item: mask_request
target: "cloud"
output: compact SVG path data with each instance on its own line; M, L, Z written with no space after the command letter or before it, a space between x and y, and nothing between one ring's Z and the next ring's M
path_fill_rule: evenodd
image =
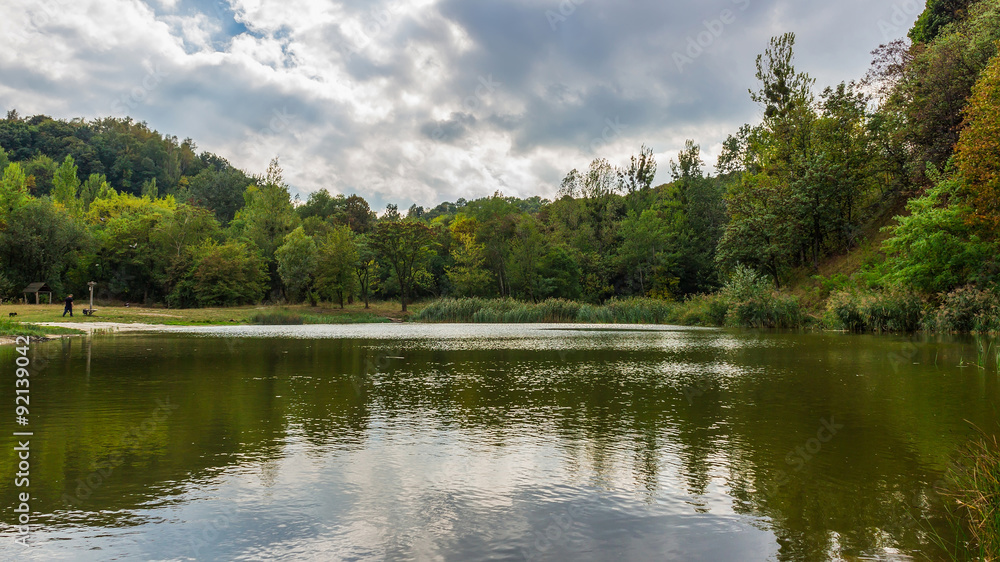
M194 138L202 149L213 151L254 173L262 172L272 156L279 155L292 188L304 195L317 189L361 194L379 208L387 203L433 205L442 200L483 197L498 190L516 196L553 196L563 175L599 156L622 163L645 142L661 157L661 180L666 180L666 160L693 137L712 159L725 136L760 115L746 93L754 84L754 59L774 34L797 32L797 66L818 78L819 87L862 77L872 49L886 40L886 24L902 10L893 0L826 2L811 0L713 0L703 3L644 0L395 0L382 1L256 0L11 0L0 7L0 108L67 118L129 115L165 133Z

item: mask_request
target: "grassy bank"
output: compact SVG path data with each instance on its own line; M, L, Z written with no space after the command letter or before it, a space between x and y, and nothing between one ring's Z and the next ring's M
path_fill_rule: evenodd
M951 490L945 492L951 501L949 512L956 531L957 545L941 544L951 553L954 560L1000 560L1000 446L995 435L985 435L971 445L960 464L951 471Z
M20 336L43 337L53 335L71 335L82 334L83 332L74 329L55 327L43 327L4 318L0 320L0 336Z
M78 303L73 317L62 315L62 305L0 305L0 314L5 321L11 312L17 313L16 319L22 323L43 322L65 322L84 323L97 322L138 323L164 325L230 325L263 323L269 318L294 320L293 316L299 316L303 324L327 323L332 324L397 321L404 320L411 313L403 314L397 302L372 302L370 309L365 309L363 303L349 304L344 309L331 305L313 307L306 305L231 307L223 308L175 309L133 306L103 306L95 303L97 314L92 317L84 316L82 303ZM412 305L413 312L419 310L421 305Z
M529 303L508 299L442 299L429 304L413 317L416 322L500 323L577 323L600 324L662 324L715 327L722 326L769 328L795 328L806 324L794 300L777 296L744 301L733 301L721 295L697 296L681 303L652 299L629 299L613 300L599 306L558 299Z

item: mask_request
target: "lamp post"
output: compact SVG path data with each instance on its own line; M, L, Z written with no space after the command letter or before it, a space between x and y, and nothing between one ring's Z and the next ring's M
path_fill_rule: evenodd
M93 296L94 288L97 284L96 282L92 281L88 283L90 296L90 306L89 310L92 315L92 313L94 308L93 301Z

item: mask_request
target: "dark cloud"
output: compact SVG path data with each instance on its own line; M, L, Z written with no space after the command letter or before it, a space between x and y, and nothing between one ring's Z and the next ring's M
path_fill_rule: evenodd
M601 155L618 163L645 142L661 155L673 154L690 137L702 144L708 157L725 135L760 117L746 91L754 85L754 59L772 35L797 32L797 66L818 78L817 88L863 76L872 49L891 38L894 10L916 19L910 4L893 0L822 2L815 0L712 0L696 3L673 0L443 0L413 4L407 1L147 0L145 5L126 0L56 0L62 11L38 18L39 6L27 0L11 0L0 7L0 18L28 22L23 33L0 36L0 84L0 106L67 117L128 114L164 132L194 138L201 146L259 174L273 155L280 155L289 181L302 194L320 188L366 196L377 209L389 202L434 206L439 200L482 197L500 189L511 194L552 196L565 172Z

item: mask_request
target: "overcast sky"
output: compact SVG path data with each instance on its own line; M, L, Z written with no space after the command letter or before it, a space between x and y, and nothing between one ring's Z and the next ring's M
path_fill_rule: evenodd
M441 201L485 196L499 190L508 195L552 197L565 173L602 156L620 165L644 143L652 147L660 164L659 182L668 180L669 161L690 137L700 144L711 166L726 135L761 116L746 90L755 86L754 60L772 36L791 31L797 34L797 66L818 79L818 88L863 77L875 46L904 35L924 3L913 0L714 0L389 0L385 2L310 0L5 0L0 3L0 110L16 108L22 115L42 113L58 118L130 116L165 134L194 138L201 150L213 151L252 173L263 173L270 158L279 155L288 183L302 196L317 189L360 194L380 209L388 202L432 206Z

